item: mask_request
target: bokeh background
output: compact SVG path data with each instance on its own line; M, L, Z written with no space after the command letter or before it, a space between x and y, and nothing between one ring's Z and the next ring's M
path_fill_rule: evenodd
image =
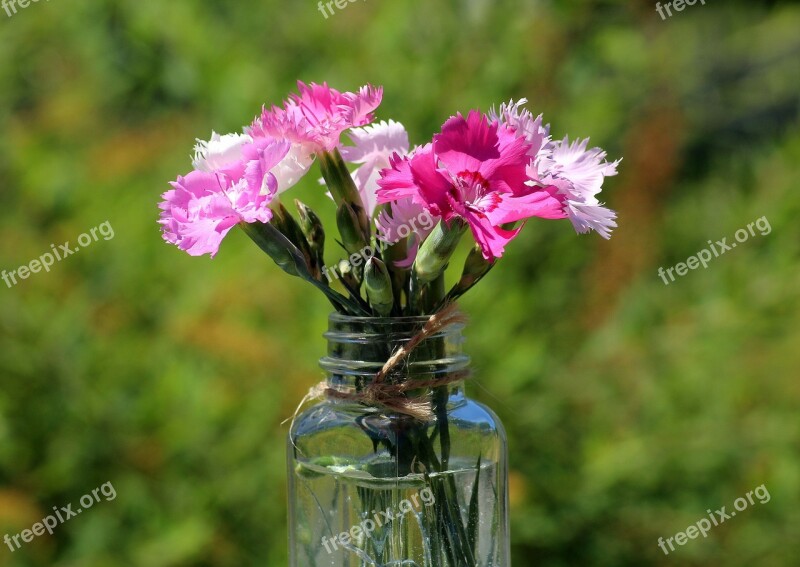
M471 317L467 345L478 374L470 393L495 408L508 429L511 454L512 547L515 566L795 566L800 560L800 129L800 8L791 2L707 1L662 20L651 1L377 0L357 1L325 19L312 0L169 0L56 0L33 3L10 18L0 10L0 269L14 269L107 220L116 237L98 242L10 289L0 282L0 535L15 534L108 481L118 494L14 552L0 544L0 567L281 566L286 564L284 421L319 374L328 305L322 296L280 272L242 233L231 233L217 259L191 258L160 240L156 205L169 180L187 171L194 138L238 130L267 102L279 102L301 78L351 90L368 81L386 87L378 118L403 121L414 143L423 143L453 113L525 96L560 135L585 136L623 160L618 177L608 179L603 198L619 215L620 227L609 242L595 235L575 235L568 223L532 222L490 276L461 302ZM666 287L655 270L671 266L765 215L772 229ZM764 483L771 496L666 557L656 544ZM294 193L332 218L330 208L312 174Z

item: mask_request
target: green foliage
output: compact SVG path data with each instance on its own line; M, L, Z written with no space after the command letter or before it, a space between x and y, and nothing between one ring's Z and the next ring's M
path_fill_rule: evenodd
M602 198L620 213L620 228L608 243L595 235L576 236L567 223L531 222L501 261L462 302L473 321L467 332L477 375L470 391L496 409L509 430L514 565L622 567L648 565L785 567L800 557L799 350L800 156L797 38L800 10L788 3L706 3L661 20L650 3L477 0L355 2L325 20L314 2L58 0L33 4L0 22L0 269L11 270L108 220L116 232L11 288L0 282L0 535L16 533L110 480L118 494L13 553L0 543L0 567L30 567L286 565L284 421L319 375L328 302L300 279L288 277L240 231L230 236L215 260L190 258L159 240L157 197L177 173L186 173L193 139L240 128L266 103L281 100L299 78L351 89L369 81L387 88L378 118L401 120L420 144L451 114L526 96L553 126L554 135L588 136L622 161L620 177L609 179ZM665 557L656 544L763 483L772 496ZM672 266L765 215L773 228L665 287L655 270ZM313 174L293 193L334 226L335 211ZM334 266L345 252L329 244L325 261ZM461 267L468 250L466 244L450 262Z

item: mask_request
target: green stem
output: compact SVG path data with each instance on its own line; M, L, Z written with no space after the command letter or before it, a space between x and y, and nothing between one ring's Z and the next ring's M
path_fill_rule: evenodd
M321 290L337 307L341 312L356 315L369 315L369 311L330 288L314 278L311 274L302 253L293 245L289 239L270 223L240 223L239 225L248 236L283 270L287 273L305 280Z
M430 314L434 313L440 308L439 305L443 303L445 294L444 290L445 284L444 272L434 280L423 287L421 291L420 306L421 311L425 314Z
M370 242L370 226L361 196L343 159L337 148L330 152L323 152L319 154L319 162L322 175L338 207L345 203L351 207L356 218L358 227L362 231L364 242Z

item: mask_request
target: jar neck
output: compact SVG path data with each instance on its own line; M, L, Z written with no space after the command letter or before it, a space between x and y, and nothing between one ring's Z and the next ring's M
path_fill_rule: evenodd
M324 335L328 342L327 355L320 360L320 365L326 373L328 387L347 394L359 392L372 382L390 357L419 333L429 317L374 318L368 317L355 317L334 313L329 318L328 330ZM384 381L396 384L418 379L421 383L451 378L452 382L446 384L451 396L463 396L463 386L470 360L462 351L463 335L463 325L457 324L448 327L418 343L415 348L386 375Z

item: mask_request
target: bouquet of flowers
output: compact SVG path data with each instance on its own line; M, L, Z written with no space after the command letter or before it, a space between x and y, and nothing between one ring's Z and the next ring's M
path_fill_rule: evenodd
M310 282L327 296L336 310L353 315L388 316L430 314L471 289L492 267L529 218L569 219L579 234L593 229L607 239L615 225L615 214L597 200L605 176L616 175L618 162L606 162L604 150L588 147L588 140L551 139L549 126L524 107L525 99L500 105L486 114L476 110L450 117L430 142L411 148L403 125L392 120L374 123L374 112L382 99L382 89L366 85L356 93L338 91L328 86L299 83L299 94L292 95L282 107L266 108L243 132L213 136L196 144L192 171L172 182L172 189L163 194L160 222L164 239L192 255L216 254L225 235L237 225L286 272ZM348 259L328 268L324 262L325 230L313 210L296 200L297 220L284 207L282 196L305 176L316 160L335 206L339 241ZM468 232L474 241L458 282L448 291L443 290L445 269L459 242ZM341 138L346 131L352 143L346 145Z
M352 330L346 317L357 318L360 331L380 329L368 336L386 336L386 341L348 341L334 348L340 355L350 349L356 364L316 393L360 404L362 409L329 407L291 431L290 470L311 484L328 475L338 480L327 488L311 489L304 510L305 533L318 529L327 552L354 553L358 565L429 565L435 567L493 565L507 561L495 539L505 537L504 529L481 535L478 524L485 518L493 527L502 524L504 485L488 483L489 475L502 476L505 458L497 450L481 448L475 430L502 436L502 427L491 425L491 416L474 403L469 411L484 420L470 429L468 414L452 417L451 386L463 379L445 345L443 329L461 321L452 305L488 273L530 219L568 219L579 234L593 230L607 239L615 225L615 213L597 200L605 177L617 174L618 161L608 162L604 150L588 147L588 140L552 139L549 126L524 107L526 100L510 101L486 113L476 110L450 117L429 142L412 148L403 125L393 120L375 122L374 113L382 100L382 89L367 85L355 92L340 92L324 84L298 84L299 91L279 106L266 107L242 133L217 135L196 144L192 171L178 178L163 195L160 222L165 240L194 256L217 253L222 240L234 226L243 230L282 270L313 285L329 299L341 327ZM286 208L283 195L307 174L317 161L336 215L341 262L325 264L326 231L314 210L295 199L296 217ZM419 511L414 522L393 521L384 526L373 508L409 500L408 486L425 486L434 510ZM354 428L371 442L362 457L353 446L335 456L336 445L317 450L301 438L335 424L346 424L348 444ZM461 239L470 239L470 249L455 285L446 290L444 274ZM306 564L352 564L343 556L338 563L318 549L313 537L300 536ZM396 343L392 322L420 323L415 335ZM334 514L323 511L322 500L329 497L333 507L357 500L362 507ZM452 455L459 428L466 432L461 447L475 446L478 455ZM384 362L372 379L347 381L372 363ZM460 476L453 463L474 459L469 477ZM348 533L343 518L351 516L361 523ZM379 478L390 469L395 493ZM494 512L482 511L488 493ZM488 541L490 551L480 551L481 541ZM371 522L370 538L363 537Z

